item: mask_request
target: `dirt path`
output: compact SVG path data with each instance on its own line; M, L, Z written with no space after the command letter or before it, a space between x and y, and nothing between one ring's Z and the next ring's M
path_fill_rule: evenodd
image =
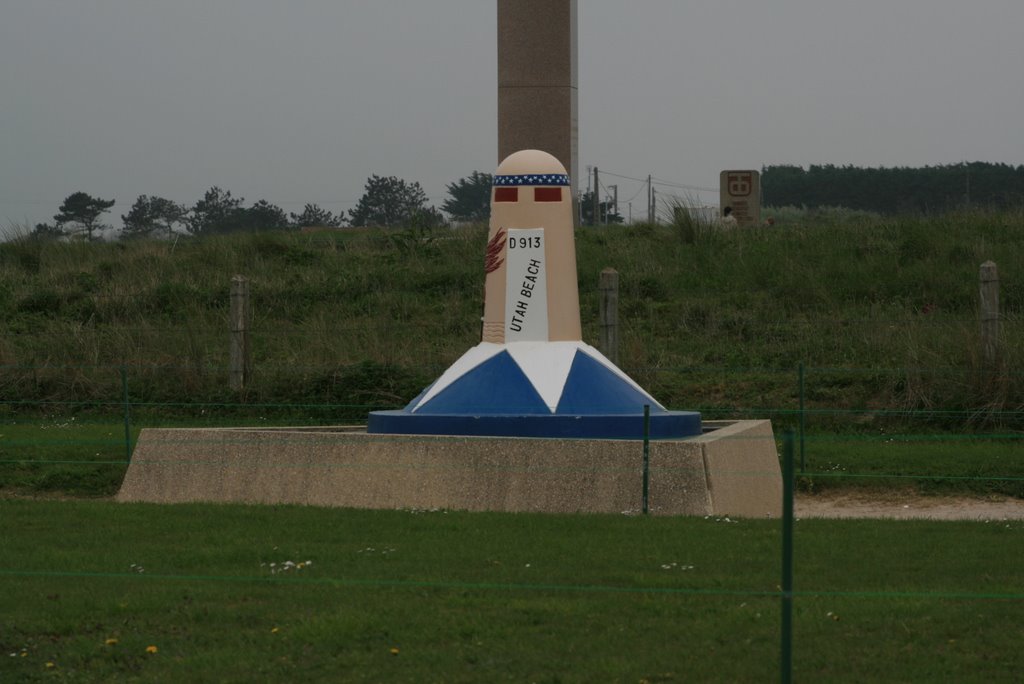
M890 495L855 493L827 493L811 494L797 493L795 501L795 517L804 519L813 518L847 519L866 518L997 521L1004 520L1024 520L1024 500L1002 497L922 496L906 492L894 492ZM84 499L59 493L44 493L20 494L0 489L0 499L69 500L112 501L112 497L101 497Z
M876 518L950 520L1024 520L1024 500L1001 497L970 497L920 496L908 493L893 493L889 496L854 494L797 494L795 501L795 514L797 518Z

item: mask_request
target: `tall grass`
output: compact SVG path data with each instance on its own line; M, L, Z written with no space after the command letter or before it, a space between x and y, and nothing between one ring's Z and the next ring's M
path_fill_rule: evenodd
M402 405L479 338L485 227L475 226L450 231L348 230L335 233L238 235L195 240L106 243L41 242L22 236L0 246L0 395L6 400L99 401L121 396L120 365L129 368L133 398L158 402L262 401L388 405ZM598 274L609 265L620 271L620 365L672 406L791 404L792 381L771 383L772 374L790 373L798 366L854 369L853 379L823 399L835 407L952 408L991 413L1024 408L1022 303L1024 292L1024 216L1020 211L958 213L926 218L887 218L789 210L775 212L776 226L722 233L700 223L583 228L576 234L584 340L598 340ZM229 285L235 273L250 277L254 303L254 380L242 397L227 391ZM979 264L991 258L1000 266L1003 343L999 367L985 368L978 353L977 286ZM706 382L706 369L720 369L731 377L719 382Z

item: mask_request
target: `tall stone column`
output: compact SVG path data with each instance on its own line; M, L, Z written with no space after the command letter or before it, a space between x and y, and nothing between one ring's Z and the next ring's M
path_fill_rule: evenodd
M578 118L577 0L498 0L498 163L514 152L524 149L539 149L555 156L570 173L574 198L578 185Z

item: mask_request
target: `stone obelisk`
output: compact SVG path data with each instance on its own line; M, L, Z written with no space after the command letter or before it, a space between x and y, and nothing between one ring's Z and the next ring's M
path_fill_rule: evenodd
M578 68L577 45L577 0L497 0L498 32L498 161L504 160L516 151L530 149L546 151L558 159L569 173L575 198L578 179Z

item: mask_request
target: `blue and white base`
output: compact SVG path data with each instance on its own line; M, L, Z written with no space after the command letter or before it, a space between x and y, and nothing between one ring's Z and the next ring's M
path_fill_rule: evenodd
M643 439L644 406L650 406L649 436L653 439L683 438L702 434L700 413L668 410L594 348L580 341L542 342L482 343L468 351L403 410L371 412L367 432L381 434L406 434L608 439Z

